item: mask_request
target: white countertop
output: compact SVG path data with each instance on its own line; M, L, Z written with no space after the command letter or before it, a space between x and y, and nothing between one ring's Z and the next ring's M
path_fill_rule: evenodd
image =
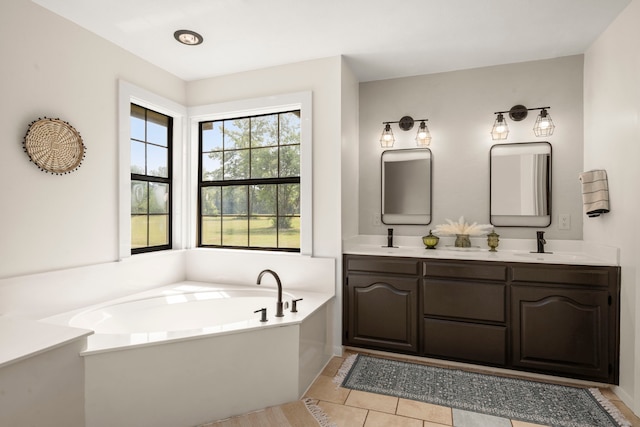
M54 325L33 320L15 318L4 316L0 316L0 368L19 361L85 337L94 333L89 330Z
M441 237L436 249L426 249L422 242L421 236L394 236L394 248L387 247L386 236L372 235L362 235L343 240L343 253L348 254L426 258L441 259L455 259L489 261L559 264L609 266L619 266L619 248L601 245L589 244L583 241L573 240L547 240L544 254L534 253L537 247L535 239L500 239L499 245L496 252L490 252L487 243L487 237L471 237L472 248L454 248L455 237Z

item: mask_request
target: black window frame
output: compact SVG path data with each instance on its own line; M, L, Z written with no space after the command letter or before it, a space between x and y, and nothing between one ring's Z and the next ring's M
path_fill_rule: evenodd
M208 248L216 248L280 252L301 253L302 229L300 229L298 248L254 246L249 246L250 228L248 223L247 246L229 245L214 245L202 243L202 188L210 187L247 186L247 192L252 185L259 185L298 184L301 192L301 178L302 172L299 168L298 176L294 177L260 178L233 179L225 180L223 171L221 180L209 181L203 181L203 124L208 123L222 122L232 120L239 120L276 115L291 113L297 113L300 118L301 109L295 109L242 116L228 117L222 119L204 120L198 123L198 179L196 237L197 247ZM279 203L276 203L276 219L280 218L279 211ZM279 239L279 227L276 220L276 239ZM250 208L247 212L247 223L251 221ZM247 207L250 205L250 198L247 193ZM278 176L280 173L280 162L278 161ZM299 212L298 216L302 222L302 213ZM242 150L253 150L252 146ZM301 139L297 146L302 147ZM251 159L248 166L251 171ZM223 147L222 152L236 150L225 150ZM280 150L278 150L278 160L280 157ZM302 164L300 157L299 162L300 168ZM277 147L281 147L279 140ZM221 166L224 168L224 161Z
M159 183L166 184L168 188L167 213L167 234L168 240L167 244L141 247L135 249L131 245L131 236L129 242L132 255L173 249L172 248L173 235L172 233L173 213L172 213L173 199L173 117L147 107L131 102L130 107L134 105L145 110L145 141L136 139L129 135L130 145L132 140L146 144L157 145L147 141L146 128L147 118L148 112L159 114L168 118L167 134L167 178L143 174L131 173L130 176L131 182L136 181L146 182L148 186L151 183ZM149 241L149 225L150 221L147 221L147 244ZM149 212L149 208L147 206L147 217L155 215L166 215L164 214L153 214ZM130 205L130 218L133 216ZM145 165L147 164L146 159L146 149L145 152Z

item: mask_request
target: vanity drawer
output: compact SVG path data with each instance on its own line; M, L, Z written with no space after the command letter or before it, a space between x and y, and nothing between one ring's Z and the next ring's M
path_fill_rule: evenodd
M406 259L392 258L390 257L348 256L345 263L347 271L361 271L395 274L420 275L420 260L408 258Z
M442 281L430 279L423 279L423 313L426 315L487 321L506 322L506 284L481 283L454 281Z
M519 282L549 283L594 286L601 286L605 287L609 285L611 270L610 268L581 266L577 266L553 265L545 264L543 265L525 265L521 266L515 265L512 268L512 282Z
M465 361L486 363L494 365L506 365L506 358L507 327L503 326L495 326L433 319L425 318L423 331L424 355Z
M507 266L499 264L496 265L484 263L476 263L471 261L465 262L427 261L424 264L424 276L430 277L487 280L502 281L506 281L507 277Z

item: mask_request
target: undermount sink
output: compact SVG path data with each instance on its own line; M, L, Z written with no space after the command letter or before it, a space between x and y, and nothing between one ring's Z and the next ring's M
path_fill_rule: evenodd
M585 259L585 256L566 253L553 253L549 252L545 253L529 252L517 252L513 254L520 257L535 259L537 260L552 261L554 260L559 261L577 261L575 260Z

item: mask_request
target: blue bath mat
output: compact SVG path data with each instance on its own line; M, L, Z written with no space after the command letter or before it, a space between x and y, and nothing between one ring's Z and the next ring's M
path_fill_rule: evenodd
M506 418L557 427L626 427L631 425L613 405L598 390L551 384L436 367L407 362L379 358L359 354L348 358L340 373L344 377L341 386L345 388L403 398Z

